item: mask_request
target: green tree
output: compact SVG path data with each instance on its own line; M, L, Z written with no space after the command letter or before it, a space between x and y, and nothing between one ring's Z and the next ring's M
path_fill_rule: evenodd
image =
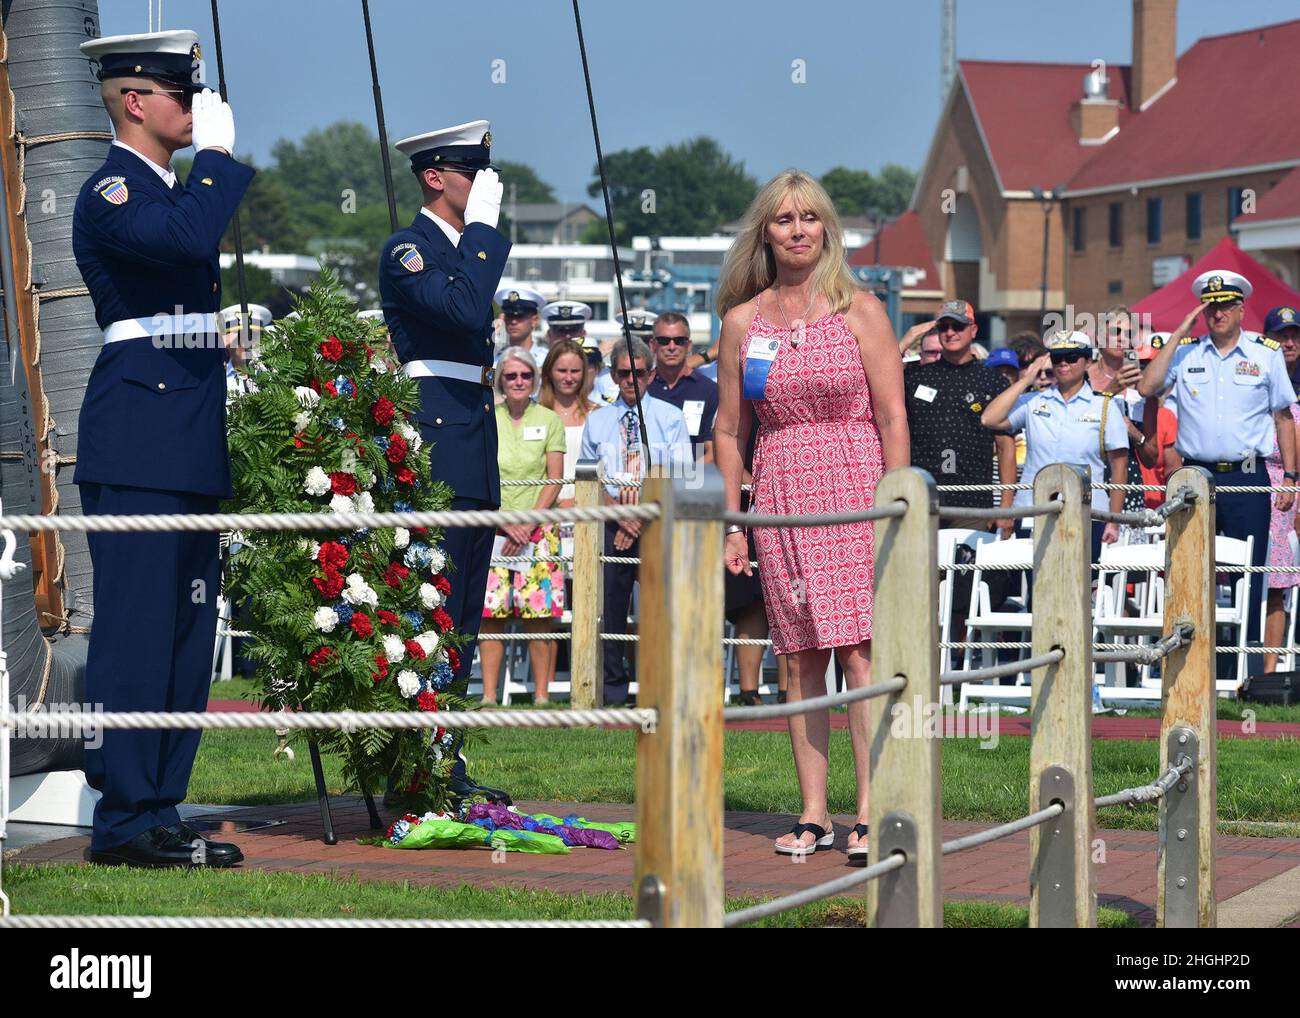
M877 179L876 206L889 215L899 215L908 208L917 182L917 174L897 164L885 164L881 169Z
M742 163L731 158L714 139L704 136L666 147L656 153L646 147L612 153L604 160L619 243L628 243L633 235L696 235L713 233L719 225L740 216L757 191L757 181L745 171ZM593 169L594 179L587 188L592 198L602 195L598 169Z
M885 164L877 177L867 170L855 170L840 166L827 171L820 179L841 216L861 216L874 210L892 216L899 215L908 208L916 180L914 172L896 164Z
M504 160L498 162L499 175L504 187L503 205L510 201L512 185L515 190L514 199L520 203L547 203L556 201L553 189L549 184L540 179L532 168L524 163Z
M292 309L290 292L273 280L272 275L268 270L246 263L244 269L247 299L250 304L260 304L268 307L278 319ZM233 261L230 266L221 268L221 298L223 308L240 304L237 268Z

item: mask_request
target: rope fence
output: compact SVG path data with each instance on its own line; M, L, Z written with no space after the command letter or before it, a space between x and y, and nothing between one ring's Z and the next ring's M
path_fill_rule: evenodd
M1096 797L1093 805L1098 808L1117 805L1134 804L1159 800L1165 796L1195 765L1195 761L1185 756L1177 766L1172 767L1154 782L1148 785L1125 789L1111 795Z
M1065 812L1065 807L1060 803L1055 803L1024 817L986 830L945 842L942 846L942 854L946 856L994 842L1045 823Z
M907 686L906 679L898 677L880 683L827 695L772 705L736 707L728 707L723 710L724 721L749 721L793 716L810 712L834 708L903 691Z

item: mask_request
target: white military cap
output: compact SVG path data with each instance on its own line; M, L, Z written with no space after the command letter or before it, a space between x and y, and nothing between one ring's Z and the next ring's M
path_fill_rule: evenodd
M1252 284L1242 275L1228 270L1212 270L1199 275L1192 285L1193 294L1204 303L1223 303L1242 300L1250 296L1253 290Z
M405 138L396 143L397 150L409 158L414 171L442 165L450 165L476 170L492 167L490 153L491 140L490 123L486 120L477 120Z
M593 311L590 306L582 302L564 299L546 304L542 311L543 316L547 322L548 326L561 327L583 326L593 316Z
M1094 349L1094 343L1091 337L1079 331L1059 330L1044 337L1044 344L1049 352L1080 350L1078 351L1090 351Z
M522 312L526 313L539 312L547 303L545 297L535 290L524 286L510 285L498 289L494 296L494 300L501 308L502 312Z
M98 64L96 73L100 81L115 77L147 77L172 83L195 92L208 88L202 81L203 64L197 33L190 30L171 30L162 32L112 36L89 40L79 45L81 53Z

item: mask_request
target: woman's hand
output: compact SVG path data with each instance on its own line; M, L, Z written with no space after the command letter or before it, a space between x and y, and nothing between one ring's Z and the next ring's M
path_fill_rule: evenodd
M724 553L726 568L733 575L752 575L752 568L750 564L748 542L744 532L738 532L727 535L724 547Z
M1119 525L1113 522L1109 522L1105 526L1102 533L1101 540L1103 544L1109 544L1114 543L1118 540L1119 534Z

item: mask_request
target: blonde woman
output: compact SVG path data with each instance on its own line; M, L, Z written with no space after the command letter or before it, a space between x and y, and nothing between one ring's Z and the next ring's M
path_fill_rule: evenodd
M541 387L537 402L542 406L552 410L558 415L564 427L566 442L563 476L572 478L576 466L584 426L589 413L599 406L590 399L593 378L587 370L587 359L579 342L568 339L562 339L553 343L541 369ZM564 508L573 507L575 494L573 484L567 484L560 489L558 506Z
M563 614L566 599L561 563L544 560L560 555L558 525L534 526L524 524L500 528L495 554L504 557L526 557L542 561L489 568L481 628L481 633L503 633L506 619L519 618L524 632L539 632L552 628L553 620ZM521 347L508 347L498 364L496 385L504 401L495 408L498 439L498 463L502 481L560 479L565 451L564 429L557 414L532 400L537 382L537 366L530 353ZM532 640L528 646L535 688L534 705L549 704L549 685L556 668L556 644L548 640ZM501 509L549 509L555 504L559 485L526 486L501 486ZM495 703L503 649L501 641L489 640L479 642L483 681L483 703Z
M723 321L718 358L720 402L715 429L715 455L726 484L727 508L740 509L743 460L754 409L759 428L754 455L752 509L758 513L816 514L872 508L875 488L884 471L909 464L909 445L898 343L881 303L858 286L846 266L841 227L827 194L811 175L792 169L776 176L754 198L721 273L717 307ZM835 651L851 689L871 683L873 529L870 523L803 528L758 528L755 543L774 652L790 656L789 701L823 696L830 653ZM792 716L789 726L803 806L797 825L774 843L777 853L797 854L834 844L826 796L829 711ZM848 709L858 789L857 822L848 837L848 856L863 859L867 853L869 755L868 704L859 701ZM729 527L724 556L730 573L750 572L746 533Z

